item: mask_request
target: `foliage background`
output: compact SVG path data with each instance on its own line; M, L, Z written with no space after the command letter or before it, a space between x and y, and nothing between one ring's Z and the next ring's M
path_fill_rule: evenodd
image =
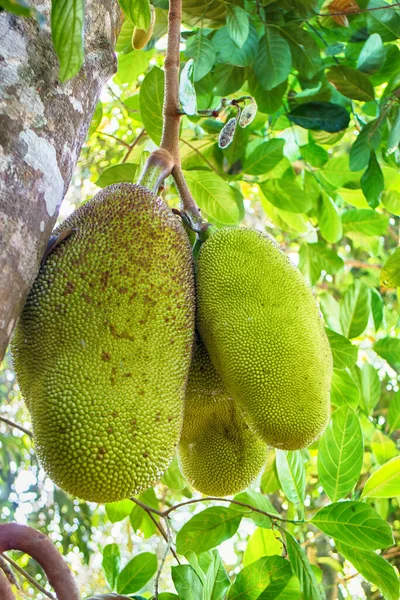
M272 522L267 517L223 502L194 503L170 513L174 542L183 566L179 567L169 552L160 578L161 600L186 599L265 599L398 598L399 548L392 544L399 539L400 460L398 447L400 416L399 372L400 368L399 311L397 288L400 284L399 222L400 212L400 50L400 10L380 0L336 0L322 4L310 0L254 1L184 0L184 25L182 29L182 63L193 57L197 109L217 108L222 97L233 98L251 94L260 108L254 121L245 129L238 127L232 143L225 149L218 147L218 135L225 122L237 113L234 107L220 112L219 117L188 115L182 119L181 140L182 163L190 189L206 217L220 227L238 225L255 227L272 234L314 288L327 326L335 363L332 391L333 419L322 439L307 450L285 453L271 450L264 473L241 498L244 502L292 521L316 518L310 523ZM82 596L111 589L152 598L157 555L159 564L166 546L150 516L129 500L105 507L81 502L57 490L39 467L30 437L0 422L0 520L26 522L49 534L77 575ZM147 155L159 143L162 129L163 71L168 2L155 0L157 20L152 39L144 51L131 50L132 21L126 17L117 46L119 68L97 107L72 185L60 212L63 218L100 188L115 182L134 180ZM147 505L163 510L185 500L201 497L186 486L175 461L159 485L139 496ZM30 428L29 415L20 395L8 355L0 375L0 415ZM59 51L62 77L72 76L62 68L70 52L75 70L80 64L79 39ZM120 3L139 27L148 9L147 1ZM15 552L12 557L44 586L46 581L37 565ZM22 578L20 597L45 597ZM174 185L169 181L162 195L171 206L178 205ZM359 10L353 17L337 13ZM335 504L346 497L351 503ZM207 509L201 517L189 519Z

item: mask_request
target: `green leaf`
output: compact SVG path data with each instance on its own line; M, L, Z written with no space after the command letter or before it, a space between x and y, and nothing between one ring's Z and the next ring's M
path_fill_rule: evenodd
M389 155L394 152L398 146L400 141L400 110L397 108L397 115L392 125L389 133L388 142L388 149L387 151Z
M304 502L306 485L304 462L302 453L298 450L292 451L285 451L276 449L276 463L278 476L283 490L288 500L295 504L297 507L302 507Z
M397 391L391 398L388 411L388 422L390 426L389 433L393 433L396 429L400 429L400 391Z
M350 170L349 161L349 156L345 154L342 155L329 160L324 166L318 174L318 177L321 177L331 185L337 188L346 185L352 184L352 187L359 186L359 181L360 173L355 173Z
M368 209L351 209L342 213L342 217L343 229L345 233L351 232L356 233L360 233L367 236L372 236L381 235L386 232L388 224L388 219L387 215L377 213L376 211Z
M246 41L249 34L249 14L239 6L233 5L226 5L227 13L227 29L231 38L240 49Z
M133 23L128 18L124 19L116 44L115 49L116 52L130 53L133 49L132 42L132 38L135 27Z
M370 74L374 73L380 69L384 62L386 57L386 50L382 42L381 36L377 33L373 33L366 41L357 59L357 69L365 73Z
M246 41L240 49L231 38L227 27L220 28L214 35L212 39L219 62L234 65L240 67L246 67L251 65L254 61L256 57L258 48L258 39L256 31L253 26L250 26L248 35Z
M370 288L371 302L371 311L373 316L375 331L377 331L382 323L383 317L383 300L381 294L374 288Z
M194 570L190 565L179 565L171 567L171 575L180 600L199 600L202 596L202 584L198 576Z
M146 30L149 28L151 19L150 4L149 0L118 0L125 14L133 23L136 27L141 28Z
M131 500L127 499L122 501L105 504L105 508L108 519L113 523L120 521L127 517L131 512L135 505Z
M372 550L380 548L384 548L393 544L393 535L390 527L379 515L372 507L362 502L350 501L344 501L331 504L320 509L311 520L311 523L320 529L326 534L341 542L362 550Z
M154 66L151 71L145 76L140 88L140 110L144 126L148 134L155 144L159 145L161 140L163 121L163 115L162 115L164 96L164 71Z
M314 143L310 143L305 145L300 148L302 158L313 166L316 167L320 167L324 165L328 161L329 157L328 153L325 149L318 145Z
M32 17L36 19L41 27L45 22L45 18L43 14L39 12L36 8L23 0L0 0L0 7L9 12L19 16L28 17Z
M234 500L250 505L269 513L278 514L274 506L267 497L260 493L252 490L248 490L238 494L234 498ZM260 527L269 528L271 527L271 521L269 517L258 512L252 511L247 508L232 504L231 508L239 512L243 511L246 518L251 518L255 524Z
M84 57L84 0L53 0L51 14L51 30L54 47L60 62L59 77L61 81L65 81L75 76L79 71L83 63Z
M303 192L299 185L294 181L273 178L259 184L262 193L266 199L268 201L279 209L293 213L304 213L311 209L311 198L305 194Z
M215 66L213 73L214 86L212 90L216 96L226 96L234 93L242 87L245 79L245 69L231 65L220 64Z
M260 559L240 571L232 585L229 591L228 600L273 600L287 585L291 577L291 570L289 562L283 558L278 556L267 556Z
M243 564L245 567L256 561L260 558L264 556L278 555L281 556L283 544L279 531L270 529L261 528L257 528L248 540L243 557Z
M230 585L230 580L226 572L220 557L217 551L215 550L205 553L199 556L199 562L206 573L203 584L203 593L202 600L223 600L226 596L226 591ZM205 564L209 559L208 565L206 568Z
M107 186L115 183L126 182L134 183L137 170L137 165L132 163L124 163L122 164L114 165L104 170L96 181L96 185L103 188Z
M178 460L176 456L164 474L161 480L169 489L179 491L183 490L187 485L186 481L180 470Z
M394 189L386 189L382 194L381 199L382 203L389 212L397 216L400 216L400 192Z
M349 338L353 338L359 336L365 329L368 323L370 309L369 290L360 280L356 280L354 283L346 292L341 303L340 317L343 333Z
M400 371L400 339L395 338L391 337L385 337L380 339L374 344L373 348L377 354L387 361L395 370Z
M382 464L386 463L393 458L398 455L398 451L395 443L390 437L386 435L380 430L375 430L372 436L370 441L371 449L377 463Z
M354 410L358 407L360 400L360 390L357 383L349 372L350 371L334 368L331 386L331 403L339 408L342 407L349 407Z
M120 560L120 552L119 548L117 544L113 543L114 544L109 544L104 547L102 552L103 556L102 562L102 566L107 582L109 585L111 590L115 589L117 577L119 572Z
M379 204L381 192L384 190L384 177L380 166L377 160L375 152L372 151L370 157L367 169L362 176L360 181L362 190L367 201L371 208L376 208Z
M117 578L117 592L120 594L131 594L142 589L147 582L153 577L157 570L157 558L155 554L148 552L144 552L137 555L122 569Z
M118 54L118 70L115 78L118 83L122 84L136 82L138 76L144 74L147 70L149 66L149 61L154 54L154 50L146 51L141 50L139 51L133 51L126 54Z
M320 200L318 206L318 222L321 234L325 240L331 243L336 243L342 238L342 223L338 209L334 201L322 190L320 197Z
M393 41L400 37L400 14L395 10L388 9L390 10L378 10L372 11L367 14L367 20L368 30L372 33L378 33L381 37L383 41ZM376 8L380 6L388 7L391 5L381 0L370 0L368 4L368 8Z
M249 83L249 90L252 96L256 99L259 110L264 113L271 114L279 110L285 93L287 88L287 81L285 81L278 86L269 91L263 89L253 70L251 69L248 77Z
M244 173L251 175L261 175L270 171L279 163L283 156L283 149L285 144L285 140L277 138L262 143L255 148L245 160L243 167Z
M144 537L145 538L151 537L157 530L156 526L154 522L143 508L136 504L135 504L133 509L129 516L131 525L134 531L140 530ZM153 488L149 488L138 496L138 499L143 503L155 509L159 509L159 502L156 496ZM155 515L156 522L159 518Z
M392 498L400 496L400 456L396 456L384 464L373 473L368 479L365 485L362 493L362 497L379 498Z
M354 346L351 343L347 338L335 332L330 329L326 328L326 331L332 352L334 365L337 369L345 369L346 367L350 367L355 364L358 354L358 349Z
M367 415L371 414L379 400L381 391L381 383L376 369L370 364L367 361L363 366L361 372L362 394L362 400L361 404Z
M349 113L340 105L327 102L309 102L295 107L291 112L286 115L288 119L297 125L306 129L317 131L323 130L332 133L340 131L347 128L350 120Z
M188 551L192 551L198 554L217 546L234 535L238 528L243 514L228 508L215 506L204 510L191 518L179 531L176 540L176 548L178 553L184 554Z
M300 75L307 79L312 79L321 66L320 50L312 35L307 31L299 27L297 23L291 25L287 25L281 31L282 35L288 42L290 47L293 64L294 69L298 71Z
M186 47L186 57L194 59L194 81L196 82L203 78L206 74L210 72L214 64L216 56L214 45L209 39L205 37L202 29L198 29L195 35L191 36L188 41Z
M258 80L262 87L268 92L286 80L290 72L292 64L292 59L289 45L285 39L277 33L276 28L265 26L265 35L261 38L259 50L254 66L254 70Z
M377 127L377 121L375 120L365 125L362 130L358 135L350 151L350 169L353 171L358 171L366 168L369 162L372 149L376 150L379 146L381 137L379 127Z
M313 287L321 276L322 271L333 275L343 269L344 265L343 259L334 251L329 248L323 241L311 244L307 243L301 244L299 252L299 268Z
M323 600L317 581L311 566L305 553L295 538L287 531L285 531L286 543L289 558L293 571L296 575L300 583L300 588L303 600Z
M380 283L386 287L396 287L400 286L400 247L398 247L389 257L384 264L381 271L380 276Z
M224 226L237 224L239 221L239 208L235 201L235 196L233 190L226 181L213 172L201 170L185 171L185 177L190 190L197 203L208 218L218 225Z
M98 101L89 127L88 134L87 138L91 138L89 137L96 131L102 120L103 114L103 110L101 101Z
M363 461L363 441L360 423L356 414L350 407L343 406L334 411L328 426L319 442L318 449L318 473L321 484L331 501L335 502L343 498L353 489L359 478Z
M342 543L337 544L338 551L349 561L350 561L358 572L369 581L378 587L386 600L398 600L399 596L399 582L397 574L391 564L381 556L373 552L356 550L350 546Z
M350 67L335 65L328 70L326 74L328 80L342 95L355 100L368 102L369 101L374 100L374 88L366 75Z

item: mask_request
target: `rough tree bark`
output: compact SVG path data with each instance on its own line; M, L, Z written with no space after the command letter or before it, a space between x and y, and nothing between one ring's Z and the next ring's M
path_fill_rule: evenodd
M106 81L116 70L114 47L121 23L121 14L117 0L87 0L85 22L85 63L79 74L73 79L63 84L58 79L58 60L53 49L49 26L40 29L35 21L0 12L0 363L28 292L36 275L41 258L57 217L59 208L66 192L102 87ZM50 0L31 0L48 18L50 10Z

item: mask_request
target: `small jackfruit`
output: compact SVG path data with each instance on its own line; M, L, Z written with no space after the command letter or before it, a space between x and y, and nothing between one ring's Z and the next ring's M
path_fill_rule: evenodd
M147 45L151 38L153 33L155 23L156 15L154 6L150 5L151 13L150 24L147 30L135 27L132 36L132 46L134 50L141 50Z
M242 411L227 391L220 377L216 371L202 341L198 339L195 346L193 360L190 368L185 400L183 428L178 449L178 456L182 472L190 484L197 490L207 495L224 496L234 494L246 488L257 476L265 464L267 457L267 446L249 429Z
M213 362L231 395L239 402L252 428L268 444L280 449L293 450L307 446L321 435L329 419L329 400L332 371L332 355L316 300L300 272L269 236L256 230L241 228L228 228L217 231L203 244L199 254L197 273L198 329Z
M158 481L174 456L181 432L184 394L192 349L194 326L194 288L191 251L186 234L180 222L162 200L143 187L126 183L109 186L74 212L56 231L57 236L72 228L72 233L50 253L34 282L13 338L12 347L18 380L31 414L36 451L45 471L62 489L85 500L100 502L116 501L137 493Z

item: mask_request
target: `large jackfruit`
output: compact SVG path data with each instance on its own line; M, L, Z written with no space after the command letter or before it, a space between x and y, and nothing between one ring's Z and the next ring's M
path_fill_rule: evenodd
M244 489L255 479L266 462L267 454L267 445L256 437L247 424L242 411L227 391L220 377L216 371L202 342L198 339L195 347L193 360L190 369L185 401L183 428L178 450L178 456L182 472L193 487L204 494L222 496L234 494Z
M18 380L32 417L36 451L46 472L64 490L85 500L109 502L126 498L154 484L166 469L176 451L182 424L184 393L189 368L194 328L194 288L190 245L180 222L162 200L140 185L120 184L108 187L74 212L55 232L58 236L72 228L72 234L49 254L31 290L14 336L12 346Z
M227 228L216 232L203 245L199 253L197 279L198 315L198 329L214 363L230 393L241 405L253 430L267 443L278 448L292 450L307 446L322 434L329 418L329 400L332 369L332 356L316 301L300 272L270 237L256 230L240 228Z

